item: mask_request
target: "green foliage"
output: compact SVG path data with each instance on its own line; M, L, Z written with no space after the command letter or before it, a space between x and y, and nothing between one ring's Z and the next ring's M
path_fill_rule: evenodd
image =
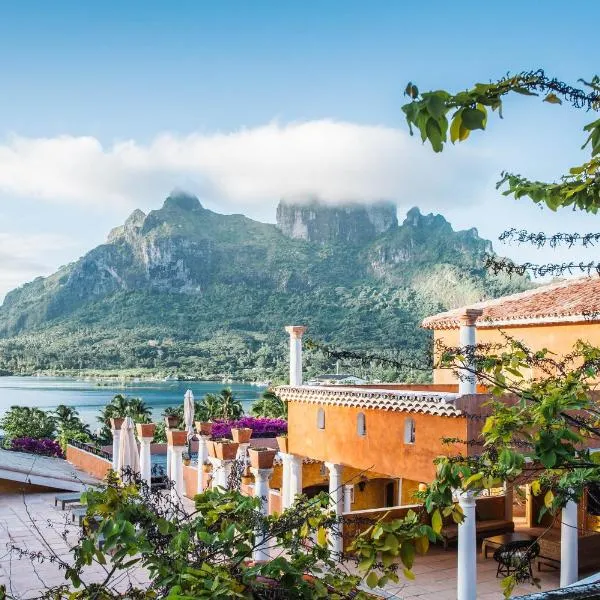
M27 437L37 439L54 438L56 431L56 421L54 416L42 409L23 406L12 406L0 419L0 427L8 438L16 438Z
M402 107L412 135L414 128L418 129L423 142L428 140L436 153L442 151L449 135L452 143L466 140L472 131L486 129L488 110L495 111L502 117L503 97L512 93L528 96L544 95L543 100L551 104L562 104L561 97L577 108L596 111L600 110L600 79L595 75L590 82L579 79L590 92L574 88L554 79L548 79L542 70L505 77L494 83L476 83L473 88L453 94L443 90L420 93L414 84L408 83L405 93L412 101ZM504 195L512 195L516 198L528 197L535 202L544 204L552 210L569 206L596 214L600 205L600 119L596 119L583 127L587 137L582 148L590 147L591 159L581 165L573 167L556 182L550 183L530 180L517 174L503 173L496 187L504 189Z
M357 575L351 575L330 552L328 545L329 530L335 523L335 515L327 509L331 499L325 494L312 499L298 497L293 507L280 514L265 516L259 510L259 499L242 495L236 491L209 490L195 497L195 511L189 516L145 488L132 485L121 487L114 474L109 476L106 489L86 492L83 500L89 505L84 524L87 533L74 550L75 563L68 569L67 576L76 590L52 590L53 598L88 598L83 587L86 567L93 563L106 564L108 576L98 591L109 594L113 581L117 581L127 569L133 566L146 568L150 578L149 587L130 590L132 597L148 598L157 592L164 598L261 599L275 593L290 599L336 598L340 600L353 598L365 600L371 596L356 588L362 581L371 586L397 580L396 568L387 558L398 556L405 566L405 577L413 578L411 567L416 551L427 552L428 539L436 537L428 526L421 524L414 513L390 523L377 522L358 542L363 559ZM256 564L251 558L258 541L257 530L275 558Z
M83 423L80 418L78 412L75 408L64 405L59 405L53 412L55 420L57 432L57 439L65 452L69 440L74 440L86 443L92 441L92 435L88 425Z
M250 410L251 414L256 417L281 418L287 418L287 403L283 402L272 390L267 390L262 393L260 398L253 403Z
M117 394L113 398L100 412L100 414L97 418L102 425L101 439L106 442L110 442L112 439L110 424L110 419L130 417L137 423L150 423L151 411L150 407L145 404L141 398L131 397L125 396L121 394Z
M206 394L199 404L196 413L196 420L206 421L221 420L229 421L238 419L242 417L244 413L241 401L235 396L230 388L225 388L217 394Z

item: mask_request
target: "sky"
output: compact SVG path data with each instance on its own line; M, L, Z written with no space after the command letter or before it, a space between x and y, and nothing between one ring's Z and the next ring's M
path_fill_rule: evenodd
M493 116L485 133L475 132L468 141L437 154L410 135L401 110L406 83L413 80L421 90L444 89L455 91L514 72L538 68L571 83L600 72L597 32L600 4L595 0L582 0L576 9L561 0L507 0L501 3L385 0L269 1L126 1L7 0L0 7L0 300L8 290L74 260L105 240L111 228L122 223L134 209L155 210L174 187L196 193L205 207L224 213L240 213L273 223L278 199L317 195L327 202L386 200L397 202L400 220L411 206L442 214L458 229L476 227L501 255L537 262L594 259L594 250L540 250L498 242L499 233L510 227L535 231L599 231L598 217L565 210L556 213L501 195L494 187L504 169L549 181L585 159L583 125L597 117L568 107L543 104L540 99L520 97L506 101L503 121Z

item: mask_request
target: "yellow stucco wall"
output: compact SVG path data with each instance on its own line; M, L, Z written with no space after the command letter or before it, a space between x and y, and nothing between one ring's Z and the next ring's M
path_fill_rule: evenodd
M477 328L477 343L506 343L502 331L520 341L533 350L538 350L546 348L560 355L569 354L578 340L582 340L596 346L600 346L600 323L591 323L585 323L523 326L495 328ZM446 346L454 347L459 346L459 329L434 331L434 342L440 341ZM457 381L451 370L447 369L435 369L434 374L434 384L451 384Z

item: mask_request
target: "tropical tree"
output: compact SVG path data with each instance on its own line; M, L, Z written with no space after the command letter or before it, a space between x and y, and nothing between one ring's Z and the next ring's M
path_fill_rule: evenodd
M197 419L202 421L217 420L235 420L241 418L244 413L242 405L238 398L236 398L230 388L225 388L217 394L206 394L197 407Z
M39 408L23 406L12 406L0 419L0 427L8 438L18 438L27 437L37 439L54 438L56 431L56 422L53 415Z
M112 438L110 426L110 419L130 417L137 423L146 423L150 422L152 412L149 406L140 398L125 396L121 394L117 394L113 398L100 412L97 420L102 424L102 428L100 436L102 441L109 442Z
M261 394L260 398L253 403L250 410L251 414L256 417L279 418L287 418L287 404L283 401L271 390L266 390Z
M89 442L92 438L92 434L88 425L83 423L80 418L78 412L75 408L61 404L57 406L53 413L55 420L57 432L57 437L60 444L64 451L69 440L72 439L83 442Z

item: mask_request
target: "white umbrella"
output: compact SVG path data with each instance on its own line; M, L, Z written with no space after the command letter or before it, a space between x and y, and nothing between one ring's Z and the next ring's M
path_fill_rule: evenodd
M121 427L121 431L118 462L118 473L122 475L123 470L130 468L134 473L140 473L140 462L139 453L135 437L134 428L134 423L131 417L126 417Z
M191 390L187 390L184 396L184 421L186 430L188 433L188 439L192 437L194 433L194 419L195 413L194 400L194 396Z

